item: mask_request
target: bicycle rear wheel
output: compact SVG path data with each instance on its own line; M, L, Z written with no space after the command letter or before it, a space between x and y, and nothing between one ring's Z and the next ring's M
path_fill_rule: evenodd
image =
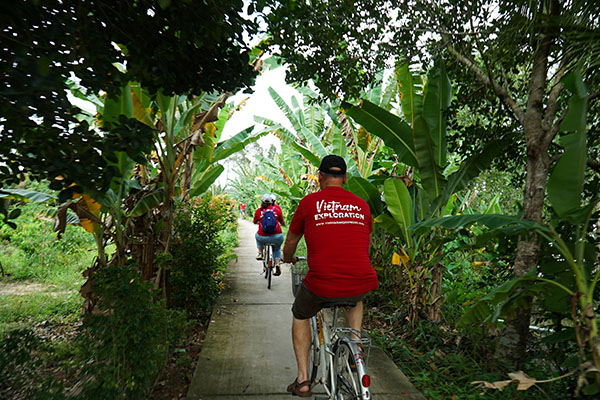
M336 389L335 400L365 400L370 397L367 389L367 395L363 397L363 391L362 380L364 373L361 366L357 361L348 343L344 342L338 342L335 352L334 363L334 367L336 383Z
M263 251L263 272L266 280L267 278L268 280L269 268L269 261L270 257L269 250L269 246L264 246Z

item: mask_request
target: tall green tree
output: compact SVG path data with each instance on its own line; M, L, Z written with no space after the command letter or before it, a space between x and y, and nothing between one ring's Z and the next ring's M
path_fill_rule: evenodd
M75 119L76 111L67 97L68 81L74 75L90 93L106 92L109 97L116 98L128 82L138 82L152 93L162 89L165 94L182 93L200 94L204 92L232 90L250 85L256 73L250 64L250 48L245 44L244 35L256 32L256 24L243 16L243 1L210 2L162 1L109 2L86 0L27 0L16 2L2 2L0 9L1 40L0 53L0 72L3 82L0 92L0 161L0 185L17 183L22 173L28 173L32 178L53 180L53 188L63 191L62 200L69 198L73 191L71 184L76 183L94 186L99 190L107 189L112 176L110 166L103 155L126 149L132 153L147 150L149 136L142 136L143 127L133 121L120 130L109 130L101 136L85 122ZM115 63L128 66L126 70L119 70Z

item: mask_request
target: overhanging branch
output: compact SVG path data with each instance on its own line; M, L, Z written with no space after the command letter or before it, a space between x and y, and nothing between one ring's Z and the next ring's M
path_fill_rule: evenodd
M510 109L515 117L522 126L524 123L524 112L522 109L510 95L506 89L490 79L490 77L474 62L456 50L450 43L446 37L443 38L446 47L453 56L475 74L478 79L486 85L491 87L504 104Z

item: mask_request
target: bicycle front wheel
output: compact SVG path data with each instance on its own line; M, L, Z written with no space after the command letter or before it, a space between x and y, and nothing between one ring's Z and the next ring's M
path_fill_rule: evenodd
M364 374L362 363L358 363L348 343L344 342L339 342L335 351L334 364L336 387L335 399L338 400L360 399L365 400L370 399L370 395L367 389L363 389L362 379ZM365 396L362 395L366 392Z
M269 290L271 287L271 282L273 270L273 266L272 265L268 265L266 273L267 273L268 285L267 285Z

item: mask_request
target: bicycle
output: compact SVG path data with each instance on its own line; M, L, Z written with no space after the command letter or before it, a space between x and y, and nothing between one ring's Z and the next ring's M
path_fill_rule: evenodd
M273 243L265 243L263 249L263 272L267 281L267 288L270 289L271 287L271 281L273 273L273 268L275 267L273 255L273 247L277 244Z
M350 399L363 400L372 400L372 395L370 389L370 377L366 371L372 340L358 331L350 328L342 328L337 326L338 313L341 308L354 307L356 303L346 303L336 302L329 303L310 320L311 332L311 346L309 354L308 370L311 388L317 384L323 384L329 400L346 400ZM305 277L308 269L306 263L295 262L292 266L292 291L295 296ZM326 316L323 309L333 309L333 316L330 321ZM301 262L307 260L304 258L297 258ZM362 354L366 351L366 359Z

